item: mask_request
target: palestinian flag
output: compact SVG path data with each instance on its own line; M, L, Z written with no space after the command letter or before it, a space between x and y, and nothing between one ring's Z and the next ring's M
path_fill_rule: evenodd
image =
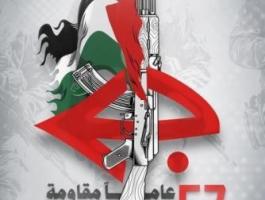
M123 0L118 3L115 1L91 1L83 0L80 5L78 23L72 24L66 20L62 20L56 29L63 27L59 34L55 35L50 25L47 24L42 26L39 33L39 37L43 36L41 45L48 43L45 53L44 65L47 55L50 54L56 58L57 64L55 68L56 77L55 81L59 83L59 87L51 92L55 95L60 95L60 99L55 99L49 102L57 104L57 109L52 113L58 114L70 108L85 99L88 95L74 80L72 75L74 71L80 68L88 63L92 64L93 68L99 72L106 71L110 73L114 76L126 67L130 78L128 82L142 98L146 98L139 83L139 67L143 57L138 38L141 22L135 8L135 1L129 0ZM121 44L125 44L123 47Z

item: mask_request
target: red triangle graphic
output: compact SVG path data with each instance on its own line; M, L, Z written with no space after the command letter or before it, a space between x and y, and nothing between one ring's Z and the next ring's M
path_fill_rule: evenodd
M123 70L95 93L79 104L70 109L36 125L38 127L54 136L78 151L100 167L105 169L103 165L103 157L111 151L108 147L97 139L104 139L123 140L120 130L121 120L100 119L95 117L109 105L126 91L127 87L125 79L125 73ZM159 140L166 140L202 136L219 133L219 121L217 115L207 102L194 91L180 82L166 74L152 69L148 69L148 87L172 99L176 102L180 104L193 113L194 117L190 118L182 119L165 120L159 121ZM117 179L123 182L126 168L125 162L110 170L109 173ZM133 121L126 121L124 125L127 130L133 130Z

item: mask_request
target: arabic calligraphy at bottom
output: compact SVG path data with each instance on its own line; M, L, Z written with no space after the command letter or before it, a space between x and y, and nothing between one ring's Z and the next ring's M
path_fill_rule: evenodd
M83 184L82 187L79 185L77 185L76 190L72 188L72 189L67 190L63 189L59 189L56 193L55 184L47 184L50 189L47 193L47 198L57 200L55 199L68 200L66 199L72 200L93 199L120 199L121 195L121 193L113 193L109 192L109 184L107 181L105 184L105 188L104 195L105 193L105 198L103 198L102 192L98 189L94 189L92 192L89 188L89 184L87 183ZM156 189L152 189L154 190L150 193L145 193L145 199L157 199L161 196L161 199L174 199L176 194L173 188L171 187L170 187L165 190L165 189L164 185L161 185L160 190Z
M58 200L56 199L65 200L74 200L97 199L95 200L103 199L121 199L121 193L114 193L109 191L109 184L107 181L104 188L104 196L99 189L94 189L92 192L89 188L90 185L88 183L84 183L81 188L81 186L77 184L76 190L72 188L68 190L60 189L56 193L55 184L47 184L50 189L47 193L47 198L53 200ZM177 198L176 195L176 191L172 187L168 187L166 190L164 185L161 185L160 189L153 189L151 193L145 193L145 200L152 199L173 199ZM217 194L217 200L224 200L226 191L225 185L204 185L204 191L208 193L213 193L213 192ZM190 192L200 192L201 190L200 185L179 185L179 200L187 200L187 194Z

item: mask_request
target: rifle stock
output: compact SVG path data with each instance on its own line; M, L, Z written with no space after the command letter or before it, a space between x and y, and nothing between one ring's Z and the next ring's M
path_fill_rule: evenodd
M145 194L145 180L147 172L147 166L133 166L133 167L128 178L125 186L122 193L120 200L144 200Z

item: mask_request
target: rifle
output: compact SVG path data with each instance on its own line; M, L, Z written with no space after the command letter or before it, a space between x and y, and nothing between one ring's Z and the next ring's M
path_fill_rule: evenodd
M147 99L147 101L141 99L136 95L133 96L132 111L125 114L124 120L134 120L134 130L132 139L126 139L122 145L104 157L104 164L107 169L111 169L127 159L132 158L133 160L133 167L127 180L121 196L120 200L143 200L145 197L145 179L147 172L147 168L150 163L158 153L159 149L158 132L158 93L147 88L147 68L151 67L157 70L161 70L161 59L159 55L159 19L156 13L156 4L155 0L136 0L136 7L142 21L142 27L139 35L139 39L144 55L144 59L141 65L140 71L142 88L144 89Z

